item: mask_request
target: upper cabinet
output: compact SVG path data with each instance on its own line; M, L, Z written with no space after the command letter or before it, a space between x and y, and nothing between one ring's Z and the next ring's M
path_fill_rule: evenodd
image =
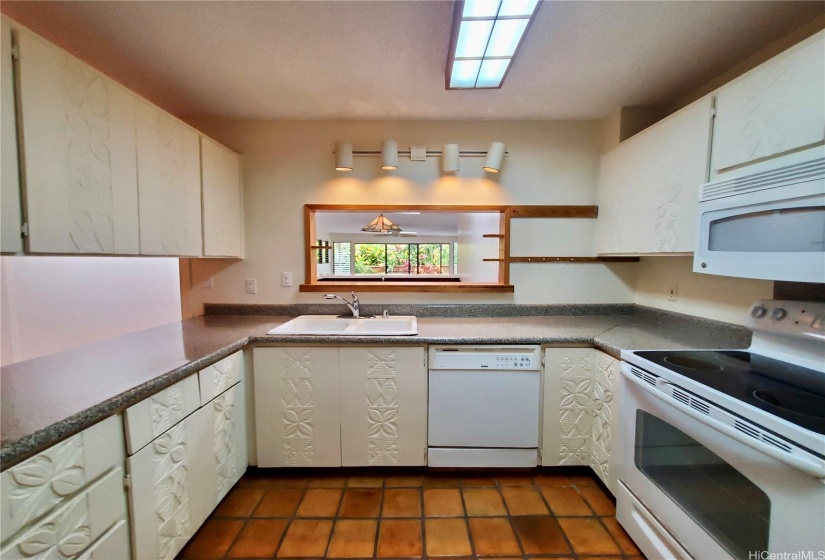
M28 227L27 250L34 253L80 253L135 254L139 253L137 176L135 142L135 98L130 92L55 46L24 30L18 32L19 62L19 115L22 131L24 194Z
M711 163L712 175L724 172L734 167L779 155L825 141L825 31L821 31L728 84L718 91L716 102L716 116L713 129L713 145Z
M241 189L240 158L237 154L202 136L201 141L201 153L203 200L203 255L213 257L242 257L243 253L242 194Z
M0 22L2 43L0 47L0 102L2 106L0 128L0 139L2 143L0 151L2 158L0 165L0 227L3 231L0 235L0 251L7 253L18 253L23 251L21 228L22 224L16 124L12 54L12 31L6 21Z
M239 157L69 54L3 16L2 39L2 237L2 253L86 254L242 257L243 241L240 166ZM16 44L18 64L11 64Z
M596 252L600 254L648 254L693 252L695 243L696 202L698 186L707 181L707 174L711 119L711 97L705 97L631 138L612 151L604 155L601 162L598 197L599 213L596 237Z
M140 230L140 253L146 255L200 256L202 252L199 141L198 133L163 111L145 102L139 102L137 108L137 161L139 181Z

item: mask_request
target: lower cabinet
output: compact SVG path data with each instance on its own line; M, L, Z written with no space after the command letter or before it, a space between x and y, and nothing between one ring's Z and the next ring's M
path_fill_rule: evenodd
M173 559L193 535L244 472L247 464L245 414L245 386L242 380L196 410L127 459L127 467L131 480L130 503L133 540L133 559Z
M616 475L611 447L618 424L613 415L618 412L619 361L603 352L590 348L549 348L545 350L542 456L542 466L575 465L590 466L610 490L615 493Z
M426 353L424 347L257 347L253 351L258 467L325 466L426 466L427 426L427 386Z
M129 548L126 497L123 481L124 442L120 416L113 416L3 472L0 481L2 485L2 513L1 520L2 541L0 556L4 559L45 558L91 558L104 559L129 558Z

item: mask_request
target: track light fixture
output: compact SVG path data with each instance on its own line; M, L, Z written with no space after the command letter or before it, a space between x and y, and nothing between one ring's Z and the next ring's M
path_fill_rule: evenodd
M352 144L349 142L336 142L335 147L335 151L336 171L352 171L353 167L353 153Z
M487 153L487 157L484 165L482 169L487 172L492 173L499 173L505 152L506 147L505 144L498 142L493 142L490 147Z
M381 153L382 155L382 170L394 170L398 168L398 153L397 142L392 140L382 141Z
M455 173L459 171L459 161L460 159L459 144L444 144L442 152L442 173Z
M443 144L443 151L428 151L425 146L411 146L411 150L399 151L397 142L393 140L386 140L381 142L381 151L353 151L352 142L335 142L335 168L339 171L353 171L353 156L366 157L373 157L380 156L382 161L381 168L385 170L394 170L398 168L398 155L409 157L411 161L425 161L428 157L441 156L441 168L443 173L457 173L460 169L460 157L467 157L474 158L487 157L483 167L484 171L491 173L499 173L503 159L507 155L505 143L493 142L488 151L461 151L458 144Z

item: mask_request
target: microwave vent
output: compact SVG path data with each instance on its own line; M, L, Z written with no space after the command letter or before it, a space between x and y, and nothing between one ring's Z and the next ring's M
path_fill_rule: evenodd
M818 179L825 179L825 158L818 158L806 162L790 165L773 170L735 178L708 183L701 187L700 202L760 191Z

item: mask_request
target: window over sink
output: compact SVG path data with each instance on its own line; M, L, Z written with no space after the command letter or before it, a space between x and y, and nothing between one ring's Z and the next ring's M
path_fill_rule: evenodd
M305 241L306 283L300 286L300 290L314 292L344 290L376 291L513 292L513 287L509 283L507 261L509 241L509 208L501 206L361 205L305 205Z

